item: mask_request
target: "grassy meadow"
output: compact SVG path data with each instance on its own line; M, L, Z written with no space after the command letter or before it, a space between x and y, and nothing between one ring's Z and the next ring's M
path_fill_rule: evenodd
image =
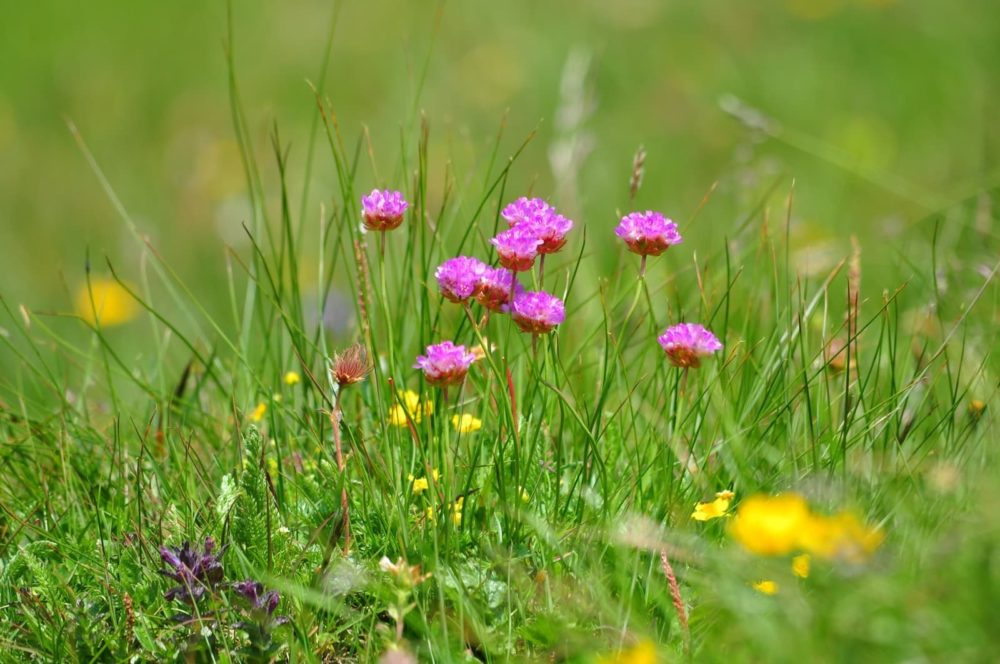
M1000 659L1000 488L997 449L1000 223L997 219L1000 9L982 0L765 0L761 2L302 2L40 3L10 6L0 68L0 605L0 662L924 662L985 662ZM515 226L509 206L525 196L554 205ZM510 263L507 226L528 237L530 260ZM485 295L496 267L515 269L517 285ZM615 234L634 211L648 215L639 240ZM549 247L538 230L553 219L573 226ZM372 204L371 191L398 191L407 207ZM686 338L681 322L701 325L718 345ZM439 360L442 341L464 346L458 360ZM450 281L446 260L471 256ZM521 287L552 304L542 312Z

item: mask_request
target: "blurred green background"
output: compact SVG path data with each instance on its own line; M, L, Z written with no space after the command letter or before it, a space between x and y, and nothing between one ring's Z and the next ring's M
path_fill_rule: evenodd
M726 230L755 203L739 192L759 190L779 174L796 177L796 257L803 272L821 271L849 251L848 231L860 233L864 242L898 242L940 212L964 207L979 211L982 223L993 223L987 193L998 184L997 148L1000 141L1000 4L992 0L702 0L698 2L631 0L395 2L360 0L341 6L325 86L350 145L367 124L374 140L382 184L402 185L399 154L401 130L415 145L414 108L424 109L431 127L431 167L439 174L450 159L461 184L464 171L487 157L501 120L509 109L501 155L508 156L533 128L540 129L513 173L510 197L527 188L553 199L593 231L608 232L625 205L631 158L640 143L648 150L646 179L637 204L686 220L715 180L719 202L701 223ZM226 244L246 250L240 222L248 216L243 176L230 119L225 61L226 9L223 1L34 0L5 6L0 63L0 293L37 311L68 311L83 274L85 254L106 255L132 279L139 272L139 248L117 216L66 127L67 118L76 124L128 210L165 258L208 302L222 296ZM318 78L334 4L308 0L236 0L234 4L237 67L247 114L269 191L277 192L267 136L274 122L291 148L295 202L315 108L306 80ZM319 134L309 218L336 190L330 156ZM866 262L896 260L892 252L870 251ZM368 167L359 176L363 188L377 184ZM414 96L426 62L426 80L418 103Z

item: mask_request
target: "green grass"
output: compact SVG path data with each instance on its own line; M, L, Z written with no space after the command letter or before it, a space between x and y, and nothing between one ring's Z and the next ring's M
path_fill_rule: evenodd
M434 267L459 252L491 261L501 206L532 188L521 163L542 151L533 135L504 126L470 155L447 147L420 113L420 93L409 100L397 147L373 148L367 134L339 123L330 89L320 85L309 149L292 151L276 126L262 142L247 118L236 61L244 46L229 33L227 54L232 121L250 203L243 246L226 247L215 282L186 278L136 220L81 131L77 145L128 235L133 271L90 251L87 279L115 278L138 306L139 317L115 328L1 299L0 452L5 475L0 494L0 660L82 661L376 660L394 645L425 661L588 661L649 640L664 661L990 661L1000 652L993 611L1000 597L995 416L1000 365L993 351L1000 312L996 244L988 195L915 201L911 225L891 242L863 235L852 252L849 227L822 261L803 257L815 245L798 211L813 187L760 163L736 164L699 184L700 194L663 211L679 221L686 242L651 261L642 280L638 261L612 234L620 214L665 204L646 184L634 201L628 186L633 146L598 146L597 158L621 166L574 229L568 246L546 262L545 288L566 298L567 321L534 348L505 315L491 315L481 330L436 290ZM752 557L727 535L726 520L693 521L694 505L727 488L736 492L735 506L752 494L797 491L820 512L852 511L885 533L882 546L864 561L814 559L809 579L796 579L785 558ZM221 558L226 581L194 606L168 599L158 547L210 537L228 546ZM485 339L488 351L461 388L446 393L425 383L410 365L427 344L449 339L471 346ZM703 322L723 339L725 350L687 374L669 364L655 340L664 327L683 320ZM238 627L247 613L226 584L249 577L282 594L276 613L290 618L267 642ZM400 187L412 205L404 226L383 238L359 232L358 200L372 186ZM361 342L375 362L371 376L337 396L328 368L334 353ZM391 427L388 414L405 388L433 404L433 414ZM383 556L419 566L431 575L412 589L378 566ZM660 561L668 550L691 626L683 630ZM341 405L346 472L337 470L330 412ZM824 349L835 339L849 342L848 371L831 366ZM449 425L454 412L482 418L482 430L461 434ZM316 194L313 172L332 172L333 193ZM350 500L350 553L345 555L343 489ZM413 493L409 476L427 477L441 472L424 493ZM779 583L776 595L759 594L751 585L765 577ZM664 158L650 147L647 174ZM797 133L774 133L802 147Z

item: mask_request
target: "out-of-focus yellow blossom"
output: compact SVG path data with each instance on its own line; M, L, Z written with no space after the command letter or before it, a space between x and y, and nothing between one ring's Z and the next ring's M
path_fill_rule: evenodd
M412 490L414 494L418 495L429 488L429 483L426 477L412 479Z
M779 589L777 583L772 580L763 580L753 584L752 587L759 592L766 595L775 595Z
M862 562L880 546L884 538L882 531L864 524L851 512L842 512L831 516L813 515L805 523L800 535L800 546L805 551L823 558L833 558L855 563Z
M467 413L459 415L454 415L451 420L453 427L461 433L468 433L477 431L482 428L482 420Z
M278 470L278 463L276 459L272 457L268 457L267 462L268 469L270 474L273 475L277 474Z
M405 408L398 403L394 403L389 410L389 423L394 426L401 427L407 426L407 413L414 422L421 423L423 414L429 416L433 413L433 402L429 401L421 403L418 392L410 390L406 390L400 395Z
M75 300L75 309L77 314L91 325L95 324L95 311L97 323L105 327L114 326L127 322L135 317L138 312L138 305L125 288L114 279L104 278L92 278L90 282L89 290L86 282L79 287Z
M698 521L706 521L717 518L728 516L728 510L735 495L732 491L725 490L717 493L715 500L705 503L697 503L693 512L691 518Z
M436 521L436 512L433 506L428 506L425 511L426 517L428 521Z
M808 505L802 496L792 493L788 493L775 496L761 495L752 496L742 501L730 526L730 535L750 552L760 555L786 555L798 549L801 531L811 516Z
M283 379L285 384L291 386L295 385L301 382L301 378L300 374L294 371L289 371L285 373Z
M522 502L526 503L530 502L531 495L523 487L519 487L519 494Z
M451 515L452 522L456 526L460 526L462 522L462 513L464 502L464 497L460 495L453 504Z
M655 664L658 660L655 644L649 640L644 640L631 647L622 650L614 655L603 657L598 660L599 664Z
M254 409L250 414L250 419L254 422L259 422L263 419L265 415L267 410L267 406L264 402L260 402Z
M791 565L792 570L795 575L800 578L808 578L811 567L811 558L809 554L801 554L792 558Z

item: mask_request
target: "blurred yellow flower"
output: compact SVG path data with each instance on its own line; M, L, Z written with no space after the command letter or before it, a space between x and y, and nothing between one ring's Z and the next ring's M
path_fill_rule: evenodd
M432 506L428 506L425 511L426 516L427 520L432 521L436 521L436 514L435 510Z
M792 493L772 496L758 494L743 500L729 529L731 536L750 552L760 555L784 555L792 552L799 547L800 532L810 517L809 507L802 496Z
M530 502L531 495L523 487L519 487L519 494L522 502L526 503Z
M631 647L622 650L616 654L611 656L603 657L598 660L599 664L655 664L658 660L655 644L649 640L644 640Z
M808 578L811 567L811 558L809 554L801 554L792 558L791 565L792 570L795 575L800 578Z
M278 464L276 459L270 456L267 460L268 469L270 474L273 475L277 474L278 470Z
M286 385L292 386L298 384L301 380L301 375L294 371L288 371L284 376L283 380Z
M411 477L412 485L412 490L414 494L418 495L429 488L429 483L427 477L415 478Z
M265 415L267 410L267 405L263 402L259 402L250 415L250 419L254 422L259 422L263 419Z
M776 582L772 580L763 580L751 585L756 590L766 595L775 595L778 591L778 586Z
M803 550L823 558L834 558L856 563L862 562L881 545L884 538L883 532L876 528L872 528L863 523L851 512L842 512L832 516L814 515L805 523L800 536L800 545Z
M113 326L127 322L135 317L138 312L138 305L125 288L112 278L92 278L89 289L87 283L83 283L78 290L75 302L75 310L78 315L90 324L95 324L95 311L97 321L102 326Z
M451 517L452 521L455 526L460 526L462 522L462 512L464 504L464 496L459 496L454 503L452 510Z
M473 416L470 414L465 413L461 415L454 415L451 420L453 427L461 433L468 433L477 431L482 428L482 420Z
M405 406L405 410L399 403L394 403L389 410L389 422L391 426L403 427L407 426L407 414L417 423L422 422L422 415L430 416L433 412L433 402L427 401L422 404L418 395L415 391L409 390L405 390L401 395L401 400Z
M707 503L697 503L693 512L691 518L698 521L706 521L717 518L728 516L728 510L735 495L732 491L726 490L717 493L715 500Z

